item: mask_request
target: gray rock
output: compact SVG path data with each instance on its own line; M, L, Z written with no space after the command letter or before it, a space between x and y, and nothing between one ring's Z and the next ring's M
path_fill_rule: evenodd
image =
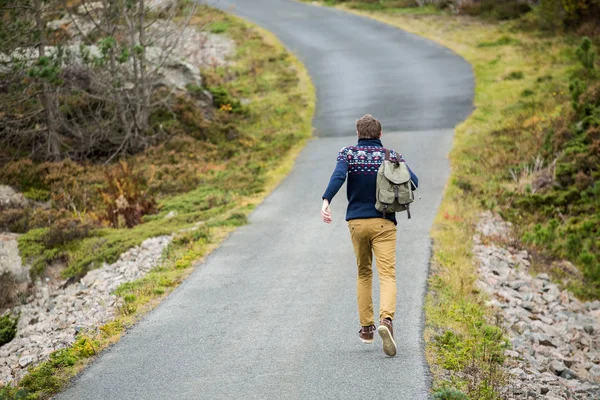
M560 361L554 360L550 363L549 368L549 370L555 374L556 375L562 375L560 374L568 368Z
M27 355L20 358L19 359L18 363L21 368L25 368L26 367L32 363L36 361L36 357L32 355Z
M591 380L597 383L600 383L600 365L596 364L588 370Z
M567 368L560 373L560 375L562 378L570 380L571 379L576 379L578 378L577 374L573 371Z

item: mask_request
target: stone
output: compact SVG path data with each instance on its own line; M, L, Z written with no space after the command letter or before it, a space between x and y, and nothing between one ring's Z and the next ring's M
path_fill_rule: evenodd
M85 15L89 13L93 15L98 15L98 13L104 9L104 4L100 1L96 2L87 2L84 4L80 5L77 9L77 13L81 15Z
M35 361L36 361L36 357L32 355L27 355L20 358L19 359L18 363L21 368L25 368L26 367Z
M565 379L576 379L578 378L577 374L573 371L567 368L560 373L560 376Z
M164 219L170 219L178 215L179 214L175 211L173 210L171 211L164 216Z
M550 280L550 278L548 274L544 273L541 273L537 275L536 278L541 280L544 281L549 282Z
M0 209L17 208L26 208L29 204L29 202L22 194L18 192L10 186L6 185L0 185Z
M12 233L0 233L0 275L7 273L11 275L17 285L27 285L31 282L29 270L29 266L23 266L18 247L18 239L20 235Z
M588 370L589 375L591 380L597 383L600 383L600 365L596 364Z
M16 339L0 348L0 379L9 382L18 382L27 372L26 368L46 359L54 351L74 343L76 333L105 324L113 318L120 303L111 292L122 283L140 278L161 261L163 251L172 240L172 236L162 236L145 240L141 245L128 251L113 264L105 264L102 268L90 271L79 283L59 282L55 284L36 282L34 292L23 304L14 308L13 312L21 312Z

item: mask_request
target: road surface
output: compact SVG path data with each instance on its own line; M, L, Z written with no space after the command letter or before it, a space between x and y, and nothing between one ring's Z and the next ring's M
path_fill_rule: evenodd
M472 68L462 59L441 46L389 26L333 9L285 0L219 0L217 6L256 23L275 33L306 65L316 87L318 101L314 123L317 139L311 141L301 154L291 174L251 215L250 224L237 230L180 287L121 340L86 369L58 399L358 399L381 398L415 400L429 398L429 371L424 359L422 333L424 296L431 248L429 232L449 173L446 156L451 147L454 126L471 113L473 88ZM420 179L422 200L414 205L410 222L402 213L398 219L398 306L395 323L398 354L394 359L384 356L378 337L374 345L364 345L357 337L359 328L355 292L356 266L344 215L346 201L344 188L332 202L334 222L326 226L319 217L321 198L340 148L355 143L354 120L369 112L384 123L383 145L401 152Z

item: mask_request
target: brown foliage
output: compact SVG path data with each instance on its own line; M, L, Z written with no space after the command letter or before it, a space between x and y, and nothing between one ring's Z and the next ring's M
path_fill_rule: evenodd
M106 187L100 190L100 194L105 207L104 219L116 228L124 224L126 227L130 228L141 223L143 215L157 212L155 199L144 190L148 184L141 171L134 172L126 162L121 162L111 170L107 169L105 173L106 181Z
M44 238L44 244L49 248L63 245L71 241L84 238L88 236L94 226L92 222L83 220L76 218L64 218L58 220L51 225L46 236Z

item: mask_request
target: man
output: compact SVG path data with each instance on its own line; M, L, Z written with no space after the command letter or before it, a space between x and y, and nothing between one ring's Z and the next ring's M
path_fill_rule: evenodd
M385 157L385 150L381 142L382 130L380 122L368 114L355 122L359 144L342 148L338 153L336 166L326 190L322 197L323 201L321 212L324 222L331 223L332 219L330 208L331 201L348 177L347 192L348 204L346 216L357 261L358 271L357 291L359 316L361 325L359 336L364 343L372 343L374 339L374 331L377 330L382 339L384 352L389 356L395 356L397 351L393 335L393 321L396 305L396 285L395 276L396 254L396 219L394 213L389 213L385 216L375 208L376 198L376 178L378 170ZM372 262L374 252L380 280L380 326L375 329L372 296ZM405 162L397 152L390 151L390 160L400 162ZM417 177L411 172L411 177L415 187L418 183Z

